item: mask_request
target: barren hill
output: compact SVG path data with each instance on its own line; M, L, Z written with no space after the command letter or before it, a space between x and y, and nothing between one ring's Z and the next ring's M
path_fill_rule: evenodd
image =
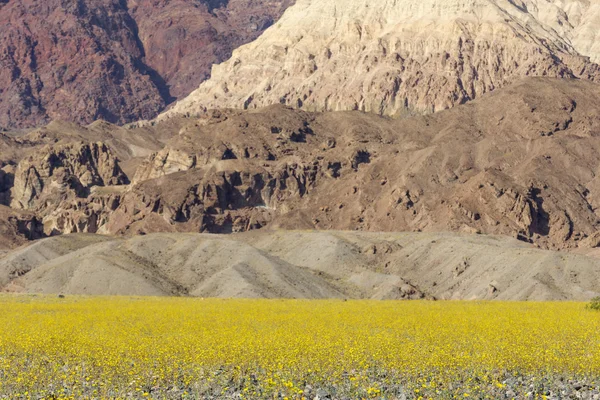
M0 289L21 293L119 295L185 295L203 297L419 299L586 300L599 293L600 277L597 259L577 255L539 250L514 239L454 234L262 231L235 235L159 234L123 239L91 235L68 235L39 241L26 248L13 251L0 260Z
M279 103L311 111L346 110L359 110L388 115L399 115L438 111L469 101L485 93L505 86L523 77L538 76L599 80L599 67L594 62L600 59L597 37L600 24L600 8L595 1L574 0L334 0L299 0L293 7L289 8L279 22L254 41L236 50L228 61L213 68L212 78L163 116L196 113L207 108L258 108Z

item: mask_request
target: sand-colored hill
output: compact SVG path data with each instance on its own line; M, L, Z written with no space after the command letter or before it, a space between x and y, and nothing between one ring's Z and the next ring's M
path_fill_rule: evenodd
M540 300L587 300L600 292L600 260L585 256L540 250L516 240L503 237L458 234L327 232L301 231L262 231L231 235L187 234L155 234L124 239L92 235L71 235L41 240L29 246L12 252L0 259L0 286L4 291L53 294L136 295L178 295L208 297L280 298L465 299Z
M599 67L588 58L598 61L600 53L596 38L600 25L600 7L594 1L502 0L300 0L286 11L278 23L266 31L256 40L235 50L228 61L214 67L211 78L160 118L179 114L194 114L207 108L258 108L279 103L312 111L343 110L359 110L388 115L399 115L437 111L455 106L528 76L542 76L599 80Z

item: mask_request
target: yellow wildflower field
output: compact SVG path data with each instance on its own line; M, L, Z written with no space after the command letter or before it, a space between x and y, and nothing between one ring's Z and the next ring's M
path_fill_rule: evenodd
M173 298L0 296L0 398L76 398L282 398L294 399L421 398L551 398L562 391L585 391L598 394L595 377L600 377L600 313L589 310L581 303L331 301L274 300L232 300Z

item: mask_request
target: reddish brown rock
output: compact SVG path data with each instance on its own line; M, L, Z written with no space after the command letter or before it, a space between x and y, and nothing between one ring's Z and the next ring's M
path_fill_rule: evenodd
M190 92L208 77L212 63L226 60L234 48L257 37L266 27L279 17L289 0L257 1L244 0L220 1L180 0L173 1L157 0L81 0L76 2L61 0L0 1L0 127L25 127L38 126L56 119L88 124L98 119L119 123L152 118L170 102Z
M121 122L142 117L149 117L164 107L165 101L161 96L157 83L142 60L143 52L136 35L136 24L120 1L114 0L65 1L53 0L45 1L25 0L21 1L9 1L2 9L0 17L0 126L15 126L19 127L39 125L51 119L64 119L87 123L100 118L115 122Z
M396 120L359 112L311 113L279 105L255 111L223 110L206 113L200 118L176 118L138 128L127 129L104 123L85 128L57 122L26 135L2 135L0 158L4 163L0 202L36 214L47 235L81 232L127 235L158 232L239 232L269 226L273 228L335 230L460 232L505 235L552 249L596 248L600 226L600 141L600 116L600 85L582 80L528 79L510 87L498 90L468 104L432 115ZM384 248L368 248L365 253L385 252ZM120 160L128 167L120 170Z
M139 38L145 50L146 61L166 82L174 99L186 96L196 89L199 83L210 77L211 65L227 60L234 49L256 38L279 18L285 9L292 4L294 0L128 0L130 13L137 22L139 30Z

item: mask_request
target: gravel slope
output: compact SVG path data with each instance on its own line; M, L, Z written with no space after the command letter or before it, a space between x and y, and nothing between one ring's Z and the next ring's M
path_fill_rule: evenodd
M600 260L582 255L541 250L507 237L442 233L379 233L296 231L257 231L242 234L226 235L162 233L128 238L117 238L95 235L68 235L46 239L11 252L0 259L0 285L4 291L36 293L108 295L184 295L204 297L283 298L466 299L523 300L586 300L600 293Z

